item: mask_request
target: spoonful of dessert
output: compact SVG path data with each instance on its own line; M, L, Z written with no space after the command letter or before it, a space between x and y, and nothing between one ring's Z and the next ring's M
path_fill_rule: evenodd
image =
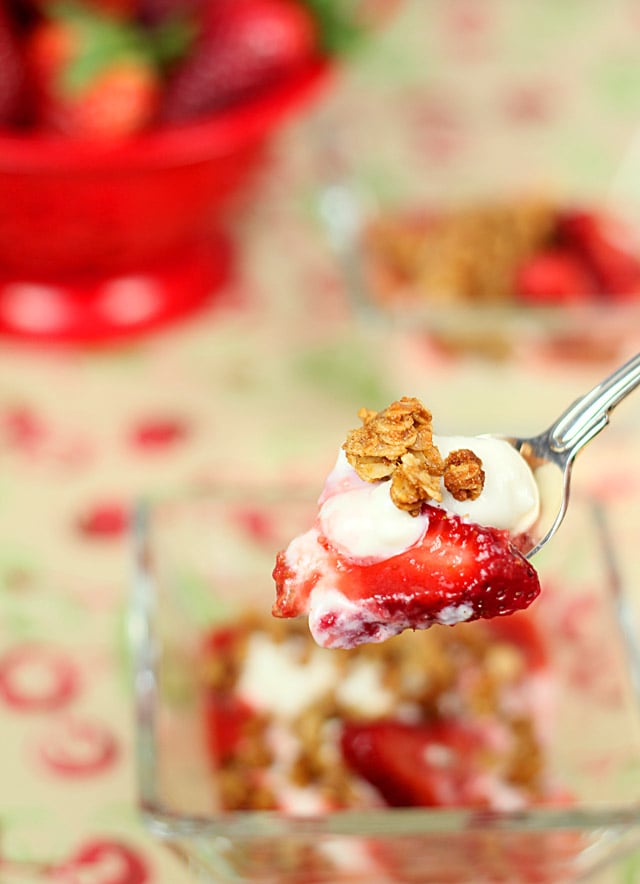
M312 636L323 647L350 648L362 643L384 641L405 629L418 629L507 615L528 607L540 593L540 580L531 560L558 530L568 507L572 465L579 451L608 424L610 411L640 383L640 353L571 405L544 433L528 438L492 435L446 436L434 433L432 414L417 398L403 397L379 412L364 408L359 411L361 426L349 431L322 489L313 525L278 553L273 574L277 592L272 614L280 618L307 616Z
M570 405L550 427L541 434L528 438L505 436L501 437L511 445L528 464L534 476L539 493L539 513L534 525L521 538L519 547L529 560L554 536L563 521L569 503L572 468L577 454L608 424L611 411L640 384L640 353L638 353L588 392Z

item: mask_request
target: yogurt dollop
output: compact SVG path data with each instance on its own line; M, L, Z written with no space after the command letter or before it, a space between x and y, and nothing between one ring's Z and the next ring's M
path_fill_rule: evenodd
M371 483L330 496L320 508L319 516L320 530L338 551L354 559L375 561L389 558L405 550L419 541L426 531L429 521L428 516L421 514L415 517L395 506L389 494L390 482Z
M359 562L379 561L400 554L418 542L427 530L429 517L423 513L415 517L395 506L390 497L390 481L368 483L359 478L341 449L333 469L327 478L320 500L319 529L337 551ZM464 448L470 449L481 459L485 477L483 492L474 500L457 501L441 484L442 503L432 503L474 523L507 530L514 535L524 532L534 524L539 514L539 491L531 469L519 453L504 440L487 436L438 436L434 435L434 440L444 459L452 451Z
M524 532L534 524L539 515L540 499L539 491L534 475L524 458L505 440L489 436L438 436L434 434L433 440L444 459L453 450L467 448L473 451L482 461L485 478L483 492L474 500L458 501L442 486L443 499L440 505L449 511L478 524L504 529L515 535Z

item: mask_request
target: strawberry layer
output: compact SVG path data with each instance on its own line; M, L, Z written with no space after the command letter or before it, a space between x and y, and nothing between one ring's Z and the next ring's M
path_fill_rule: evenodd
M467 522L436 507L427 507L429 526L421 541L400 554L371 564L357 563L333 549L327 539L314 529L292 542L286 551L278 555L274 572L277 593L273 613L279 617L295 617L308 613L310 630L321 646L350 648L365 642L382 641L407 628L424 629L436 623L447 624L505 615L526 607L539 595L540 587L536 571L511 542L508 532Z

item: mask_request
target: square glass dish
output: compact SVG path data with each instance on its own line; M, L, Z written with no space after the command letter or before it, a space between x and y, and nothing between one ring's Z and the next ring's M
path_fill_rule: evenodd
M315 510L315 492L307 489L221 489L213 495L161 500L139 508L136 529L136 566L129 625L134 659L140 813L149 832L184 857L201 881L338 884L342 882L452 884L496 882L574 882L640 846L640 707L638 703L638 649L634 640L635 600L619 576L606 510L576 498L557 537L537 558L544 591L532 607L544 642L548 674L540 699L553 714L545 715L544 762L559 787L554 797L499 808L473 803L434 807L367 806L289 811L269 809L222 809L222 772L213 759L207 722L207 684L213 671L228 664L229 645L210 641L247 614L268 617L275 592L271 575L276 552L309 524ZM423 633L407 634L412 641L430 641L434 633L456 635L459 628L436 627ZM294 686L283 677L272 689L276 696L293 692ZM353 652L320 651L331 656Z
M640 222L637 183L640 158L635 108L640 100L640 83L634 63L634 13L620 9L615 19L594 2L571 10L550 0L513 6L489 1L476 10L472 4L405 0L390 26L323 109L314 144L320 169L320 213L343 269L348 299L357 316L424 334L454 351L475 351L497 356L544 351L572 356L615 359L622 350L633 351L629 338L640 326ZM515 268L542 249L540 235L546 244L553 241L553 259L517 285ZM562 224L563 236L550 236L558 215L575 212L592 214L586 224ZM605 219L624 219L628 232L622 241L619 228L611 229ZM602 222L608 238L604 247L591 225ZM436 236L434 221L448 221ZM514 291L505 280L507 273L514 278ZM554 72L564 70L561 85Z
M464 241L474 236L470 228L484 226L483 216L493 215L496 226L511 225L510 216L518 213L519 196L504 202L483 201L455 206L416 201L415 193L407 203L379 202L373 194L363 193L356 181L347 178L326 184L319 197L319 213L338 266L349 310L363 326L420 336L446 353L476 355L497 360L516 358L523 360L554 359L611 363L640 348L640 246L628 252L629 260L637 264L634 294L613 292L582 297L579 292L550 290L542 274L557 272L547 262L554 264L556 246L542 245L526 270L536 288L539 280L547 291L538 304L506 289L503 277L492 290L481 277L505 275L504 266L494 272L496 263L484 245ZM471 276L470 289L477 283L485 288L481 295L462 293L468 283L445 280L443 291L435 277L440 274L444 277ZM516 248L507 236L487 229L479 238L492 237L496 252ZM435 228L443 217L443 227L432 236L421 213L434 212ZM599 221L604 226L616 226L615 215ZM459 245L443 242L459 236ZM520 271L514 266L509 269L515 279ZM564 287L567 282L562 278L557 285Z

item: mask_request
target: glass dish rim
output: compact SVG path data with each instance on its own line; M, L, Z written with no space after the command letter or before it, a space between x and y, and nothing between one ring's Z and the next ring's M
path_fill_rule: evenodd
M142 821L151 833L164 840L191 838L204 839L221 836L269 838L296 835L300 836L411 837L479 832L520 833L612 829L630 831L640 826L640 800L589 807L572 806L540 807L501 811L472 808L378 808L367 810L342 810L316 815L295 815L272 811L244 811L222 812L206 816L176 811L164 804L158 793L156 776L159 756L155 733L159 694L157 666L161 653L160 641L153 629L153 616L157 601L149 554L149 530L152 511L165 504L182 504L221 496L208 491L139 499L134 506L131 534L133 567L132 585L127 614L127 627L133 684L133 705L137 803ZM625 644L636 697L640 699L640 644L632 630L624 600L613 546L609 534L603 504L591 500L591 516L603 546L603 556L615 602L620 638ZM221 484L225 500L242 499L242 485ZM272 493L272 499L284 498L283 487L267 483L259 491ZM297 483L286 489L293 494L309 489L308 485ZM255 498L256 488L251 485L251 493Z

